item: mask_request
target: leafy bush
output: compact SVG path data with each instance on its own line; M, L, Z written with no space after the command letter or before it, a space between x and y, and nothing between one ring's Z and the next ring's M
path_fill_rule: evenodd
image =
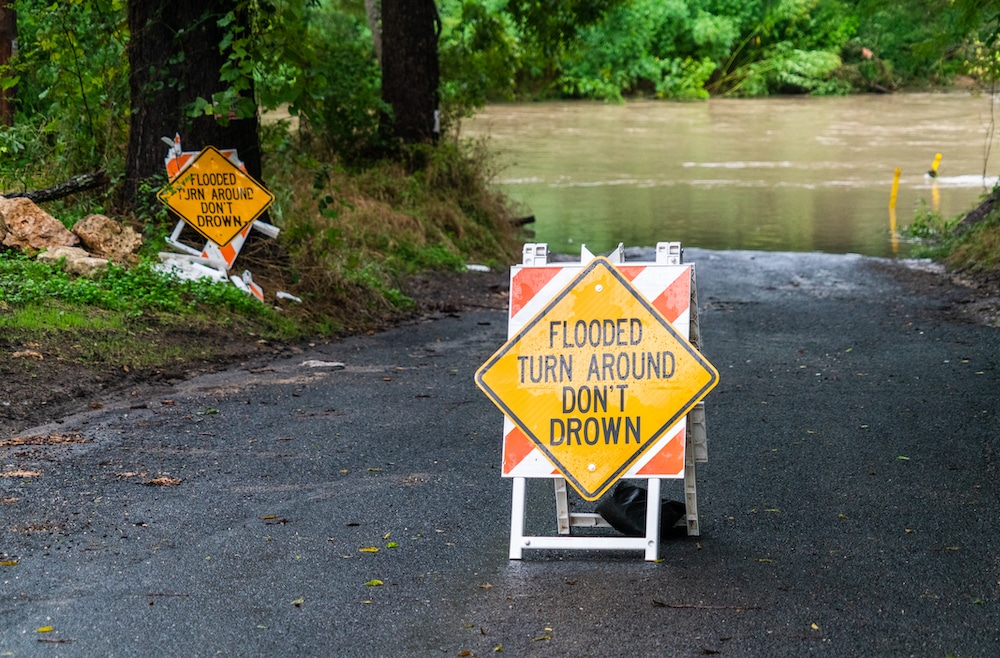
M17 83L17 129L5 128L3 141L23 145L21 160L0 159L0 183L19 182L22 187L60 181L72 175L101 168L112 170L121 169L128 121L129 94L125 50L127 35L124 0L101 0L65 2L46 0L18 0L17 6L19 52L4 84Z

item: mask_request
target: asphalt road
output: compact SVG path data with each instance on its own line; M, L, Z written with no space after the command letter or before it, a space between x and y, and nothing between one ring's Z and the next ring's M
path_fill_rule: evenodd
M318 347L264 366L202 377L148 397L134 396L27 434L81 438L81 444L0 447L0 545L0 656L695 656L1000 656L1000 557L997 448L1000 437L1000 330L955 321L939 300L904 289L865 257L688 250L687 261L697 263L704 352L722 376L707 402L710 461L698 467L702 536L666 541L658 563L644 562L638 552L527 552L521 562L507 561L511 482L499 477L501 414L474 386L473 373L505 340L504 312L469 312ZM555 522L550 483L529 483L529 532L550 532ZM682 500L679 482L666 481L664 495ZM345 369L302 365L310 360L343 362Z

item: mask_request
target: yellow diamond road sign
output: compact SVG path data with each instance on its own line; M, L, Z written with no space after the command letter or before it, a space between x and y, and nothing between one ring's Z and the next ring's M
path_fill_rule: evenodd
M597 500L665 432L703 398L718 382L718 371L662 316L606 258L596 258L476 372L476 383L555 465L585 500Z
M259 183L243 171L213 146L207 146L199 153L188 167L158 193L158 198L188 224L209 240L223 247L234 239L244 228L255 221L273 201L273 195Z

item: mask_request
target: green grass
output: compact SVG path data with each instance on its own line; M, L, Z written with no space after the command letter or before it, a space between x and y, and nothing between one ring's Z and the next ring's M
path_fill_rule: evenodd
M27 305L11 309L9 313L0 314L0 328L12 329L16 328L26 332L67 331L120 331L124 329L125 318L120 314L86 312L81 308L44 305L37 303L32 303Z
M944 263L950 268L964 271L974 275L991 277L1000 275L1000 211L995 210L989 217L971 227L961 225L962 216L946 219L939 214L925 209L917 213L913 223L906 229L906 236L917 241L913 254L919 257L927 257Z

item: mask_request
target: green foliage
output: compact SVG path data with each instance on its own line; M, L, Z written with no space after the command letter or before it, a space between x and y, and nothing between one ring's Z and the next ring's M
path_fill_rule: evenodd
M856 29L857 21L840 0L784 0L776 3L755 2L744 6L739 19L740 40L720 66L709 88L709 92L745 96L757 96L776 93L843 93L847 86L829 80L841 64L840 51Z
M468 116L491 100L511 100L515 84L515 75L521 55L511 20L499 8L498 3L488 3L471 0L452 0L442 3L441 10L442 27L439 43L439 56L442 80L440 88L445 129L456 119Z
M4 134L0 141L20 154L12 160L0 158L0 184L25 187L51 183L81 172L102 168L113 170L122 166L129 103L125 45L127 41L124 0L17 0L19 53L10 70L4 73L3 85L17 84L17 128L1 130Z
M287 104L291 113L300 117L308 134L346 160L364 157L379 145L378 120L388 109L381 99L380 69L373 50L373 42L362 11L360 15L332 2L306 2L299 0L268 4L269 9L256 14L254 50L256 85L261 104L268 109Z
M272 214L280 218L282 231L277 240L287 257L288 289L307 300L315 327L325 321L356 327L365 317L375 319L408 307L409 302L402 290L407 276L428 269L459 270L468 262L506 264L516 255L515 235L507 219L513 214L503 196L492 187L488 156L479 144L459 146L447 139L436 146L411 147L405 164L384 160L355 171L331 165L289 143L268 159L266 172L276 199Z
M71 304L95 307L124 313L130 316L138 316L144 313L174 313L189 312L201 304L252 316L267 314L267 309L254 299L228 283L217 283L206 280L184 281L155 270L151 261L143 261L137 266L128 269L112 265L105 271L91 278L76 277L68 274L57 265L49 265L13 252L0 253L0 303L15 306L39 303L51 299Z
M736 37L734 25L727 19L692 10L683 0L636 0L631 4L617 7L610 12L604 21L583 31L580 44L573 57L568 60L560 80L561 88L569 95L620 101L624 94L635 94L647 90L657 97L683 99L706 98L705 84L716 67L712 57L724 51L727 44Z
M971 228L955 236L946 243L947 255L943 258L950 267L980 275L995 277L1000 276L1000 214L995 213Z
M904 231L904 235L916 242L913 252L916 256L932 258L944 262L948 267L970 273L977 276L995 277L1000 276L1000 211L995 208L980 221L971 226L963 225L963 216L947 219L923 205L912 222ZM995 200L999 191L995 188L989 196Z
M691 99L706 98L709 94L760 95L775 93L845 93L851 84L836 73L841 66L841 50L856 30L859 19L844 0L753 0L739 3L726 0L632 0L628 2L510 2L465 0L443 4L446 41L443 70L450 85L465 93L466 106L513 95L544 95L555 89L564 96L618 101L627 96L647 95L660 98Z
M914 244L912 252L916 257L939 258L946 256L955 237L955 228L962 217L950 219L943 218L939 212L931 210L924 201L916 212L913 221L901 231L902 235Z

